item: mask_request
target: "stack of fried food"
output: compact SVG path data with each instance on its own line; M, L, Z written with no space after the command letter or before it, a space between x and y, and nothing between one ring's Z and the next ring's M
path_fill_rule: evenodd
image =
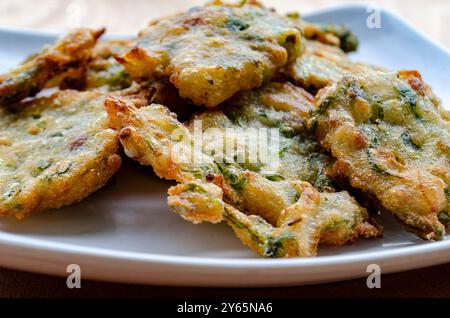
M316 256L319 244L338 245L348 244L359 238L374 238L382 235L382 229L370 216L381 211L390 212L410 231L427 240L442 240L450 224L450 116L417 71L394 71L350 61L346 53L356 50L358 41L350 31L341 26L307 23L297 14L281 15L255 1L242 1L238 4L214 2L153 22L131 41L97 41L104 30L77 30L24 61L21 65L0 77L0 214L21 219L34 212L76 203L106 184L121 166L120 146L127 156L143 165L150 166L159 177L178 182L169 191L168 204L172 210L190 222L226 222L242 242L260 255L268 257ZM205 134L201 147L193 147L198 120L202 123L201 130L277 129L279 134L266 136L269 145L277 146L279 164L259 159L251 161L211 150L211 146L218 142L236 147L239 142L239 133L216 136ZM40 90L54 87L59 90L47 97L34 97ZM254 147L249 151L266 152L271 150Z

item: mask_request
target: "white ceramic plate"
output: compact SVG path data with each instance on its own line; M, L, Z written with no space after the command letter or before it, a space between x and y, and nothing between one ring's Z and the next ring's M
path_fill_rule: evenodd
M368 264L375 263L381 266L382 273L401 271L450 262L450 239L439 242L423 242L400 228L391 216L385 216L381 221L386 227L384 238L376 240L360 240L355 245L336 248L320 248L320 257L308 259L260 259L242 246L227 226L206 224L195 225L185 222L166 207L166 190L170 184L155 177L150 169L127 162L118 174L116 184L100 191L80 204L55 211L37 214L21 222L9 219L0 219L0 266L56 275L66 275L66 266L73 263L81 265L82 278L134 283L207 286L275 286L317 283L355 278L367 275L366 270ZM363 61L378 64L395 69L419 69L447 106L450 103L450 56L442 47L430 41L415 29L392 14L383 10L381 16L381 29L369 29L366 25L368 14L365 6L342 6L306 15L311 20L346 24L357 34L361 41L360 51L353 58ZM8 29L1 29L0 34L0 71L16 64L27 54L54 40L55 35Z

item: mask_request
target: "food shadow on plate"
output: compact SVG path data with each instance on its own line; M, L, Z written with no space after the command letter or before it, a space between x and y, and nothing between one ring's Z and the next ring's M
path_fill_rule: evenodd
M21 221L11 218L0 218L0 231L5 233L19 235L36 239L46 239L65 243L136 252L193 256L232 257L257 257L244 247L225 224L207 224L195 225L187 223L167 207L167 189L174 183L160 179L147 167L140 166L125 157L123 165L116 176L104 187L80 203L57 210L36 213ZM171 233L172 239L166 241L167 233Z
M80 203L57 210L36 213L22 221L9 218L0 219L0 230L7 233L56 240L66 243L80 244L80 240L97 247L109 248L130 251L179 255L219 257L256 257L256 255L247 250L224 224L219 225L207 224L195 225L187 223L177 215L170 211L166 204L167 190L173 183L158 178L149 168L140 166L125 158L122 168L108 185ZM386 214L378 217L378 222L385 227L385 235L379 239L360 240L354 244L340 247L320 246L318 256L327 256L359 253L371 250L378 250L382 247L397 248L427 243L404 231L391 215ZM173 234L173 239L164 243L154 241L156 237L166 237L168 232ZM127 239L128 234L136 239ZM97 241L103 235L105 239Z
M56 210L51 210L43 212L38 212L23 220L19 221L12 217L8 217L0 219L0 229L5 232L20 234L38 234L53 235L57 236L62 235L77 235L88 234L94 232L101 232L117 226L116 215L111 214L111 210L115 208L124 208L124 213L127 213L126 205L120 204L121 200L138 200L144 197L151 199L158 197L164 198L167 189L172 183L159 179L150 171L133 163L128 159L124 159L123 164L118 173L109 181L107 185L79 203ZM149 210L156 207L151 204L145 206ZM133 206L131 210L135 210Z

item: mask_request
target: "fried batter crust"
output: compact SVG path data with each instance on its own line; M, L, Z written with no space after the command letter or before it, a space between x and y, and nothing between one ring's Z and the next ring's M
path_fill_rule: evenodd
M328 149L337 160L335 167L335 173L348 179L352 186L362 190L379 200L383 207L394 214L408 229L424 239L441 240L445 234L445 226L449 220L450 148L450 127L449 114L441 106L439 101L424 82L418 71L383 72L370 71L347 76L339 82L324 89L317 98L317 111L308 125L316 134L324 147Z
M131 86L132 80L122 65L115 60L114 56L120 55L129 50L132 45L132 41L126 40L107 40L99 42L93 50L92 57L86 66L85 85L85 89L89 90L98 89L105 91L114 91L127 88Z
M263 256L275 257L312 256L316 254L319 242L336 245L348 244L358 237L372 237L381 235L380 229L368 223L368 213L346 192L333 193L319 192L310 184L299 178L304 177L314 183L318 181L318 175L323 174L317 185L331 192L324 170L327 164L327 156L310 147L294 147L301 138L314 145L305 134L303 125L312 106L311 96L301 89L287 83L272 83L255 91L238 96L220 109L197 114L192 120L202 119L205 129L211 127L227 129L239 125L245 127L272 127L276 121L287 136L281 143L285 146L284 153L292 157L281 164L278 171L262 163L226 161L202 148L192 148L193 138L193 121L184 126L164 106L155 104L139 109L130 103L113 98L107 99L106 106L111 126L119 131L119 137L127 155L142 164L152 166L158 176L180 182L180 184L170 189L168 203L172 209L186 219L195 223L206 221L215 223L225 220L235 231L237 235L244 243ZM317 171L313 175L295 167L294 162L303 163L311 170ZM310 157L315 157L314 170L307 166ZM200 162L192 161L192 157L200 154L205 158Z
M301 30L303 35L306 39L321 42L321 43L339 48L346 53L356 51L358 47L359 43L357 38L349 29L342 25L338 25L322 23L312 23L301 19L300 14L296 12L288 13L287 16L299 30Z
M118 151L118 143L117 132L108 127L103 105L104 95L97 92L59 91L50 97L41 98L9 108L0 109L1 128L0 133L0 215L11 216L21 219L33 212L56 208L78 202L104 185L119 168L121 161Z
M334 46L322 43L318 41L304 40L305 51L304 54L296 59L295 63L291 64L286 70L286 75L298 85L314 93L320 89L343 78L347 74L360 72L365 69L382 70L382 68L360 63L354 62L350 60L345 52L339 48Z
M55 44L44 49L42 53L36 54L28 59L21 65L13 69L8 73L0 75L0 105L9 105L36 94L54 77L65 72L69 69L82 67L85 62L89 59L92 50L97 40L103 33L104 29L98 30L80 29L71 33L60 40Z
M59 87L61 89L74 89L82 91L88 90L91 91L96 90L104 92L111 92L129 88L133 82L131 78L121 64L117 62L114 56L122 54L131 48L133 42L128 40L106 40L102 41L98 41L93 49L90 57L85 63L77 65L54 77L46 83L45 88Z
M252 1L238 6L225 5L217 1L210 5L193 8L186 12L164 19L152 22L149 27L140 33L137 46L118 59L136 81L160 78L169 79L179 90L182 97L190 100L193 104L214 107L226 100L239 91L252 89L258 87L271 78L276 71L292 61L301 54L301 32L293 26L290 20L275 13Z

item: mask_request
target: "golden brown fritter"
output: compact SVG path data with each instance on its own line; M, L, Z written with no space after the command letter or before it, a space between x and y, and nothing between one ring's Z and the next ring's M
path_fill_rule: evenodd
M348 75L337 83L326 88L318 96L317 105L318 109L309 126L316 134L324 147L328 149L337 160L335 167L336 173L347 178L352 186L361 190L376 198L385 209L392 212L410 230L425 239L441 240L445 234L445 225L449 220L450 148L450 116L441 106L438 99L434 96L417 71L385 72L371 71Z
M120 63L113 57L124 53L132 47L132 41L126 40L105 40L99 41L93 49L90 58L83 64L78 65L54 77L46 84L46 88L58 87L61 89L94 90L105 92L111 92L129 88L133 82L131 78Z
M85 62L90 58L91 52L98 38L103 34L104 30L98 30L80 29L71 33L60 40L55 44L46 48L42 52L31 57L19 66L13 69L8 73L0 75L0 105L9 105L19 101L29 96L33 96L37 93L54 77L67 71L68 69L82 67Z
M254 215L248 215L240 211L229 204L224 202L222 189L218 185L197 180L179 184L169 189L169 194L168 203L172 210L179 214L185 219L195 223L199 223L205 221L216 223L224 220L233 230L242 243L260 255L266 257L283 257L308 256L312 249L306 240L303 245L294 233L287 227L274 227L260 216Z
M132 47L132 42L127 40L107 40L98 43L93 51L92 57L86 67L85 89L89 90L96 89L100 89L104 91L113 91L127 88L131 86L132 80L121 64L117 62L114 56L123 54Z
M260 128L273 129L277 132L276 136L268 135L268 147L277 147L278 149L266 149L265 154L261 153L257 162L243 162L244 168L263 174L266 178L274 180L289 178L297 179L308 182L321 191L333 190L334 186L333 181L326 176L326 171L334 160L323 152L313 136L305 132L306 120L313 109L313 97L303 89L286 82L272 82L258 89L239 94L217 109L207 110L194 115L187 127L193 132L195 121L201 121L203 130L218 128L223 131L229 128L235 129L236 135L229 134L226 138L235 139L238 144L242 135L242 130L249 128ZM214 135L204 137L204 142L208 144L209 148L222 140L217 140ZM272 167L271 158L266 158L275 153L280 162L276 167ZM276 138L276 142L272 142L272 137Z
M314 23L303 20L299 13L294 12L286 15L293 22L296 27L302 31L303 35L306 39L313 40L332 46L339 48L346 53L356 51L359 45L357 37L349 29L344 26L324 23Z
M320 89L343 78L346 74L362 72L366 69L371 70L383 70L383 68L356 62L351 61L345 53L340 48L316 41L304 40L305 51L302 56L298 57L297 60L286 69L286 75L298 85L310 91L315 93Z
M380 235L380 230L367 222L367 212L346 192L333 193L317 191L308 181L324 191L332 191L332 181L325 175L330 158L320 152L314 140L304 132L304 126L307 115L312 109L311 96L303 90L288 83L271 83L257 90L238 95L220 108L199 113L186 125L181 124L164 106L154 104L138 109L131 103L113 98L107 100L106 105L111 127L120 131L119 137L127 155L142 164L152 166L157 176L177 181L181 184L170 189L168 203L172 209L186 219L196 223L206 221L215 223L224 220L229 224L244 243L263 256L279 257L316 255L318 243L340 245L351 242L360 236L371 237ZM272 128L279 133L278 137L268 134L269 153L275 150L280 158L280 165L274 165L258 152L257 160L240 160L239 155L233 156L217 151L216 143L231 144L236 148L242 135L238 128ZM203 126L203 141L199 147L192 146L198 141L196 137L196 125L200 120ZM234 131L220 136L208 133L210 128L229 132L232 127ZM273 142L279 139L279 147Z
M231 97L237 92L258 87L271 78L275 72L294 60L301 52L301 40L300 31L293 26L290 20L275 13L252 1L243 1L241 5L232 6L217 1L210 5L194 8L172 17L152 22L149 27L140 33L137 46L122 56L119 60L134 79L138 81L159 78L169 79L179 90L182 97L190 100L193 104L214 107Z
M320 193L308 183L292 181L288 186L292 188L289 192L297 194L297 201L288 206L280 205L281 215L277 227L271 224L259 215L244 213L227 202L223 194L223 189L213 183L195 180L182 183L169 189L168 205L177 213L187 220L196 223L206 221L215 223L224 220L234 231L237 237L247 246L260 255L266 257L301 257L316 256L318 244L341 245L351 243L359 237L377 237L381 235L381 230L367 222L367 213L347 192L331 193ZM277 198L264 190L261 197L254 198L268 203Z
M13 108L0 108L0 215L10 215L20 219L34 212L60 207L80 201L104 185L119 168L121 160L117 153L119 144L116 131L109 128L106 121L106 114L103 107L104 95L93 92L80 92L69 90L57 92L50 97L36 99L26 103L18 104Z
M302 31L304 37L303 44L304 50L303 54L296 59L294 63L289 64L286 69L285 74L288 78L300 86L315 94L320 89L330 84L339 80L348 73L356 73L363 69L367 68L379 70L384 70L380 67L364 64L351 61L346 53L356 51L358 46L358 41L356 37L350 30L343 26L330 24L312 23L301 19L299 13L291 13L286 16L292 20L295 26Z
M321 43L317 41L305 40L304 42L305 50L304 54L300 57L291 65L287 69L287 75L297 84L311 91L316 91L331 83L336 82L342 78L345 74L354 71L363 66L349 60L345 52L337 47Z

